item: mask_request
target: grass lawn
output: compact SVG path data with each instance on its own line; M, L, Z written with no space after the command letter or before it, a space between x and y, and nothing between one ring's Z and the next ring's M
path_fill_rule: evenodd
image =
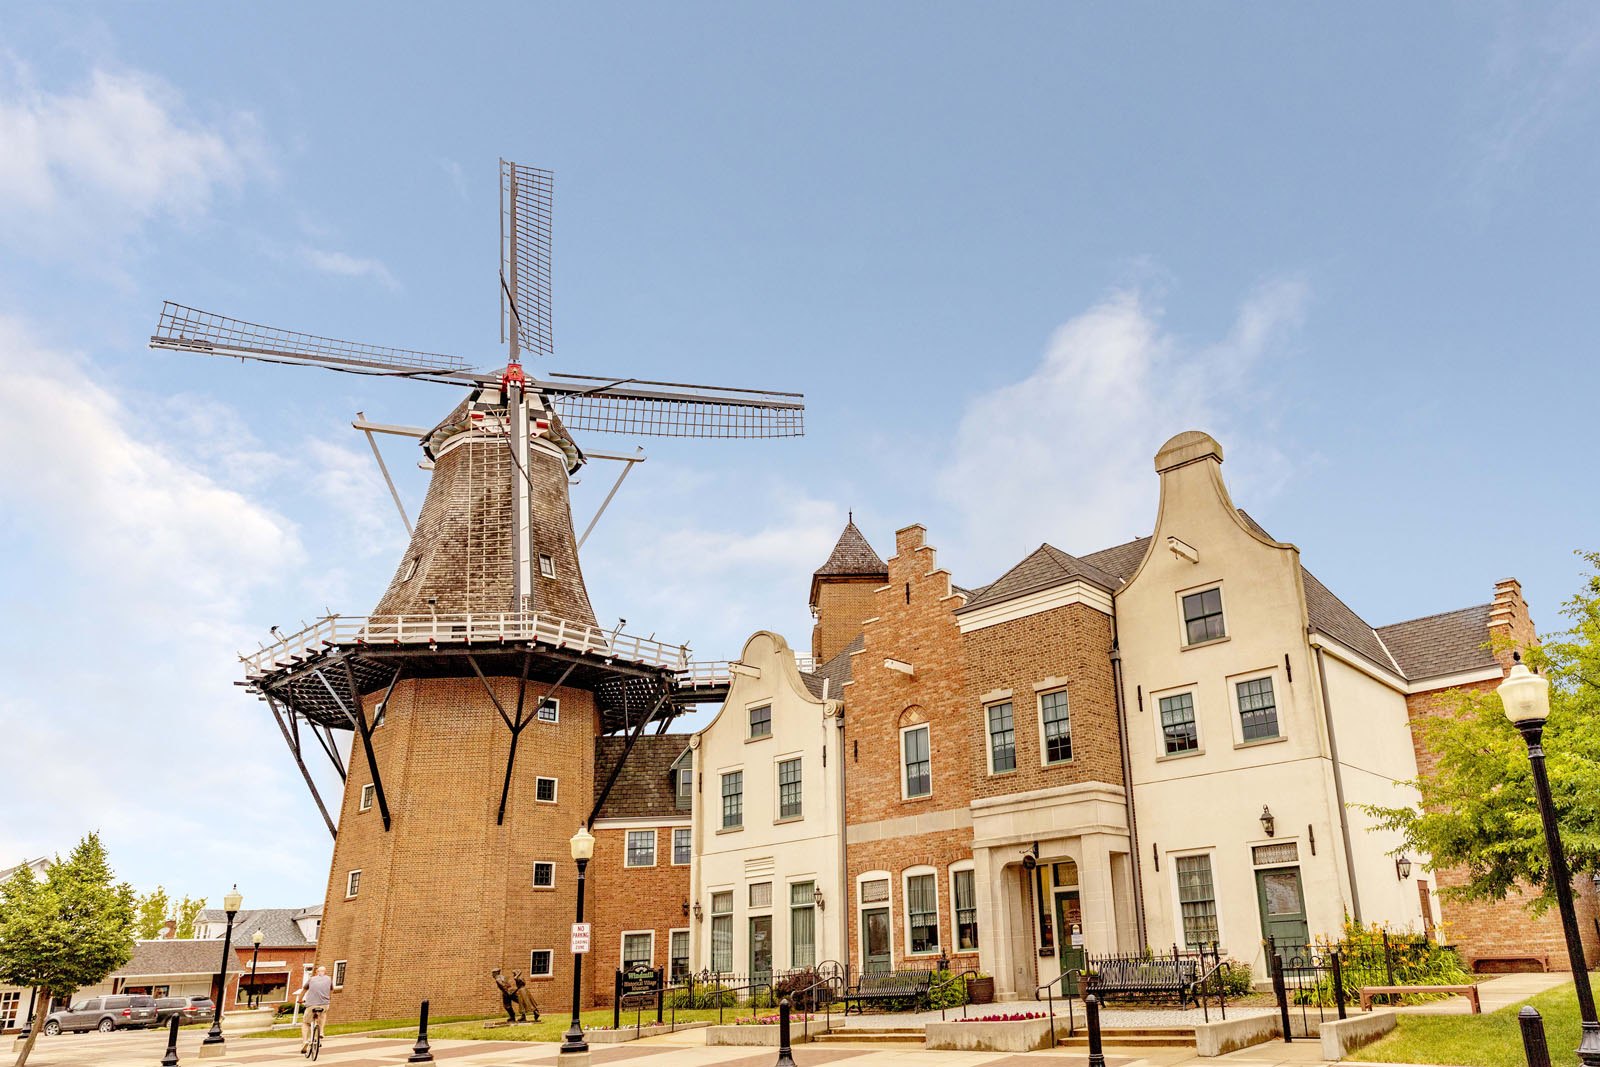
M485 1029L482 1020L437 1026L430 1020L429 1039L512 1041L559 1041L570 1024L570 1015L566 1012L544 1013L538 1025L531 1023ZM581 1012L581 1021L585 1028L611 1026L613 1016L610 1007ZM677 1022L717 1022L718 1014L716 1009L679 1009L676 1014ZM752 1011L747 1008L727 1008L723 1013L723 1020L730 1024L738 1019L751 1017ZM623 1016L624 1026L631 1026L635 1017L630 1011ZM644 1023L654 1023L653 1010L640 1017ZM669 1009L663 1013L663 1021L671 1021L673 1012ZM773 1009L763 1009L763 1014L771 1014Z
M408 1028L414 1032L420 1022L417 1017L331 1024L325 1027L325 1035L350 1034L389 1029ZM256 1031L238 1035L247 1038L273 1038L298 1037L298 1028L290 1029L286 1027L291 1017L286 1015L281 1018L286 1029ZM430 1017L430 1036L437 1024L464 1023L487 1018L480 1015L468 1016Z
M1580 1026L1575 991L1569 986L1549 990L1521 1003L1478 1016L1399 1014L1396 1029L1378 1041L1354 1052L1348 1059L1370 1062L1457 1065L1468 1067L1527 1067L1516 1014L1524 1004L1532 1004L1543 1017L1547 1042L1554 1062L1571 1062L1570 1054L1579 1042Z

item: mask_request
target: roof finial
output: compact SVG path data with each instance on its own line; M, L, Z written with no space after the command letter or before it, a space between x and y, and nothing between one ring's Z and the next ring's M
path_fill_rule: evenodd
M848 520L847 521L851 524L853 524L853 508L847 511Z

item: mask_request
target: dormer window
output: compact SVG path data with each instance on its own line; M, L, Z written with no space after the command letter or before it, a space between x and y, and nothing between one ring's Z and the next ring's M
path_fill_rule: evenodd
M1185 596L1181 599L1187 645L1193 645L1226 637L1220 588L1213 588Z
M681 811L692 811L693 783L692 752L687 749L674 762L671 769L675 799L675 807Z
M541 575L546 578L555 578L555 570L551 556L547 554L540 554L538 558L539 562L539 567Z
M400 579L402 583L410 581L415 575L418 569L420 562L420 557L411 557L404 564Z

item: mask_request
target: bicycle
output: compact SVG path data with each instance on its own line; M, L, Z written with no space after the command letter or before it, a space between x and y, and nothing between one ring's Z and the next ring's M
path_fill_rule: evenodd
M316 1061L319 1055L322 1041L324 1009L314 1008L307 1008L310 1015L308 1040L303 1055L310 1061Z

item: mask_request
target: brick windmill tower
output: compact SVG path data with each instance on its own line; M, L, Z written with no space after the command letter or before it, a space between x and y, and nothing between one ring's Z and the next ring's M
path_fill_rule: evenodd
M684 705L722 698L726 666L691 664L686 649L599 627L583 581L568 496L569 479L587 460L571 430L727 438L795 436L803 431L800 395L572 375L530 376L522 367L522 354L549 355L549 173L502 162L502 320L511 358L499 372L479 373L458 357L372 346L273 329L168 303L150 345L464 387L468 395L418 440L432 479L406 551L372 615L326 617L245 657L245 685L268 705L335 840L317 956L342 988L335 1016L356 1019L409 1015L426 996L439 1013L483 1012L498 1003L487 975L493 967L529 969L530 955L548 950L552 985L540 989L552 1010L566 1003L572 975L565 947L577 889L567 841L579 825L591 824L634 745L652 723L662 732ZM308 737L329 756L346 784L336 826L305 764ZM596 739L620 734L624 756L595 782ZM353 732L347 766L333 731Z

